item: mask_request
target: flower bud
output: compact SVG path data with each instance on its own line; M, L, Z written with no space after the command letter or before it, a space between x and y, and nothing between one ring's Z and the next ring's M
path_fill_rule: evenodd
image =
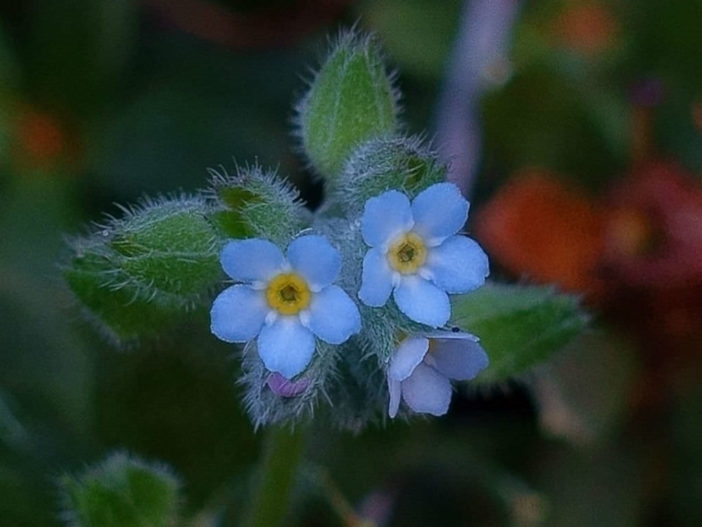
M179 484L176 478L166 469L146 463L123 453L117 453L109 457L105 462L94 468L90 468L79 476L64 476L61 482L66 510L64 514L70 525L82 527L100 526L107 527L129 527L143 525L158 527L168 527L176 524L179 498Z
M354 147L371 138L393 134L398 126L397 116L398 112L397 95L394 90L377 45L371 37L362 37L350 32L341 35L325 62L311 83L309 90L298 106L298 124L304 150L312 166L317 173L328 180L335 180Z

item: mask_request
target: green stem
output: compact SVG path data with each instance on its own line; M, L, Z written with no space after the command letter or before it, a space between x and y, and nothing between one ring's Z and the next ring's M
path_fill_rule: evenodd
M278 427L269 428L265 439L264 454L257 481L256 486L244 524L251 527L276 527L281 526L288 510L289 500L298 465L302 457L305 440L305 426L297 426L294 430Z

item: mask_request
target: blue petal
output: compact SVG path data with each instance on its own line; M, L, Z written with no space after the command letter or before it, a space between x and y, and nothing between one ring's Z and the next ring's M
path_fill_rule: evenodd
M383 306L389 297L393 287L392 276L392 272L385 256L378 248L372 248L366 254L363 261L362 281L358 296L366 305L377 307Z
M291 379L304 370L310 362L315 349L315 340L313 335L307 328L303 327L296 316L280 316L271 324L263 327L257 340L258 353L267 369L273 372L278 372L286 378Z
M335 285L331 285L314 295L307 314L300 317L302 323L314 333L320 339L331 344L340 344L346 341L351 335L359 332L361 328L361 317L356 305L345 291Z
M391 190L370 199L366 202L361 225L363 238L366 244L372 247L377 247L388 243L401 234L411 229L413 225L412 213L409 200L406 195L398 191Z
M398 381L402 381L409 377L417 366L424 358L429 348L429 339L422 337L408 337L401 342L391 359L387 372L388 377Z
M401 382L396 380L391 379L388 375L387 379L389 394L389 402L388 413L391 418L393 418L396 416L399 409L401 394Z
M221 253L221 263L224 270L234 280L245 282L262 281L267 281L281 270L285 262L282 252L276 245L267 240L252 238L254 239L237 240L227 243Z
M489 360L487 355L474 336L466 333L450 333L445 336L432 339L431 351L425 359L426 363L432 366L445 376L451 379L462 380L470 380L477 376L479 372L488 366Z
M421 413L426 413L437 416L444 415L448 410L451 401L452 391L450 381L433 368L424 364L419 364L409 378L402 382L402 394L403 398L410 408L416 412Z
M287 248L287 258L293 269L301 274L312 288L318 290L331 284L337 277L341 268L341 256L338 250L331 245L325 236L309 235L295 239Z
M394 291L394 298L397 305L404 314L414 321L434 327L442 326L450 319L450 302L447 294L433 284L415 275L403 277L399 285Z
M467 220L469 204L462 195L458 187L451 183L438 183L427 188L416 197L412 203L412 210L415 223L415 230L427 239L430 245L439 243L447 237L455 234L461 229Z
M215 299L211 309L211 332L220 339L227 342L245 342L251 340L259 333L269 309L261 291L255 290L248 286L242 285L234 285L221 292Z
M465 293L483 285L489 273L489 264L487 255L475 241L465 236L451 236L440 245L429 250L426 268L431 274L431 278L435 285L449 293Z

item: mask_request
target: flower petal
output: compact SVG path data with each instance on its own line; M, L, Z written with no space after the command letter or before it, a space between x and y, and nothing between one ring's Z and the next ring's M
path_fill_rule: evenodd
M312 288L318 290L331 284L337 277L341 268L341 256L338 250L330 244L326 237L317 235L309 235L296 238L287 248L287 258L293 269L301 274Z
M440 245L429 250L426 268L430 273L431 278L435 285L449 293L464 293L476 289L484 284L486 278L489 274L489 265L487 255L475 241L465 236L451 236Z
M487 355L474 336L467 333L456 333L447 338L439 337L432 339L431 351L427 355L425 362L450 379L463 380L470 380L477 376L479 372L488 366L489 360Z
M398 381L402 381L409 377L417 366L424 358L429 348L429 339L419 336L406 338L402 341L395 352L392 356L387 372L387 377Z
M257 291L248 286L239 284L230 287L221 292L214 300L211 310L211 332L220 339L227 342L245 342L251 340L259 333L269 309L261 291Z
M469 203L462 195L457 186L451 183L438 183L429 187L419 194L412 202L412 211L415 223L415 231L425 237L430 245L441 243L447 237L455 234L462 228L468 217Z
M401 394L401 382L396 380L391 379L388 375L387 382L388 382L389 396L389 402L388 413L391 418L393 418L396 416L399 409Z
M281 269L285 262L282 252L277 246L268 240L253 238L252 239L238 240L231 241L225 245L220 258L223 269L234 280L245 282L262 281L267 281Z
M270 389L278 396L287 398L294 397L304 392L310 384L310 379L303 377L296 381L291 381L281 375L280 373L274 372L268 378L266 382Z
M447 413L451 399L452 393L451 383L448 379L433 368L424 364L419 364L411 376L402 382L402 397L412 410L419 413L426 413L437 416Z
M320 339L331 344L340 344L346 341L351 335L359 332L361 328L361 318L357 306L345 291L336 285L331 285L314 295L307 314L300 316L302 323L314 333Z
M304 370L310 362L315 349L315 340L311 331L301 325L297 316L280 316L271 324L263 327L257 340L258 353L267 369L273 372L278 372L286 378L291 379Z
M385 256L378 248L372 248L366 254L363 261L362 281L358 296L364 304L374 307L379 307L384 305L389 297L393 287L392 272Z
M409 200L406 195L398 191L391 190L370 199L366 202L362 219L362 235L366 244L372 247L376 247L384 245L400 234L411 229L413 225L412 213Z
M414 321L434 327L443 326L450 318L450 302L447 294L430 282L418 276L404 276L394 291L394 299L399 309L407 316Z

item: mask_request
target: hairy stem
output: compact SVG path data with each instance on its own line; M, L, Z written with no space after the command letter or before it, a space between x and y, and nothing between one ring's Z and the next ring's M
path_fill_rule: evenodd
M305 442L305 427L299 426L292 430L281 427L272 427L267 432L259 475L244 525L252 527L276 527L281 526L288 510L289 501L298 466L301 460Z

